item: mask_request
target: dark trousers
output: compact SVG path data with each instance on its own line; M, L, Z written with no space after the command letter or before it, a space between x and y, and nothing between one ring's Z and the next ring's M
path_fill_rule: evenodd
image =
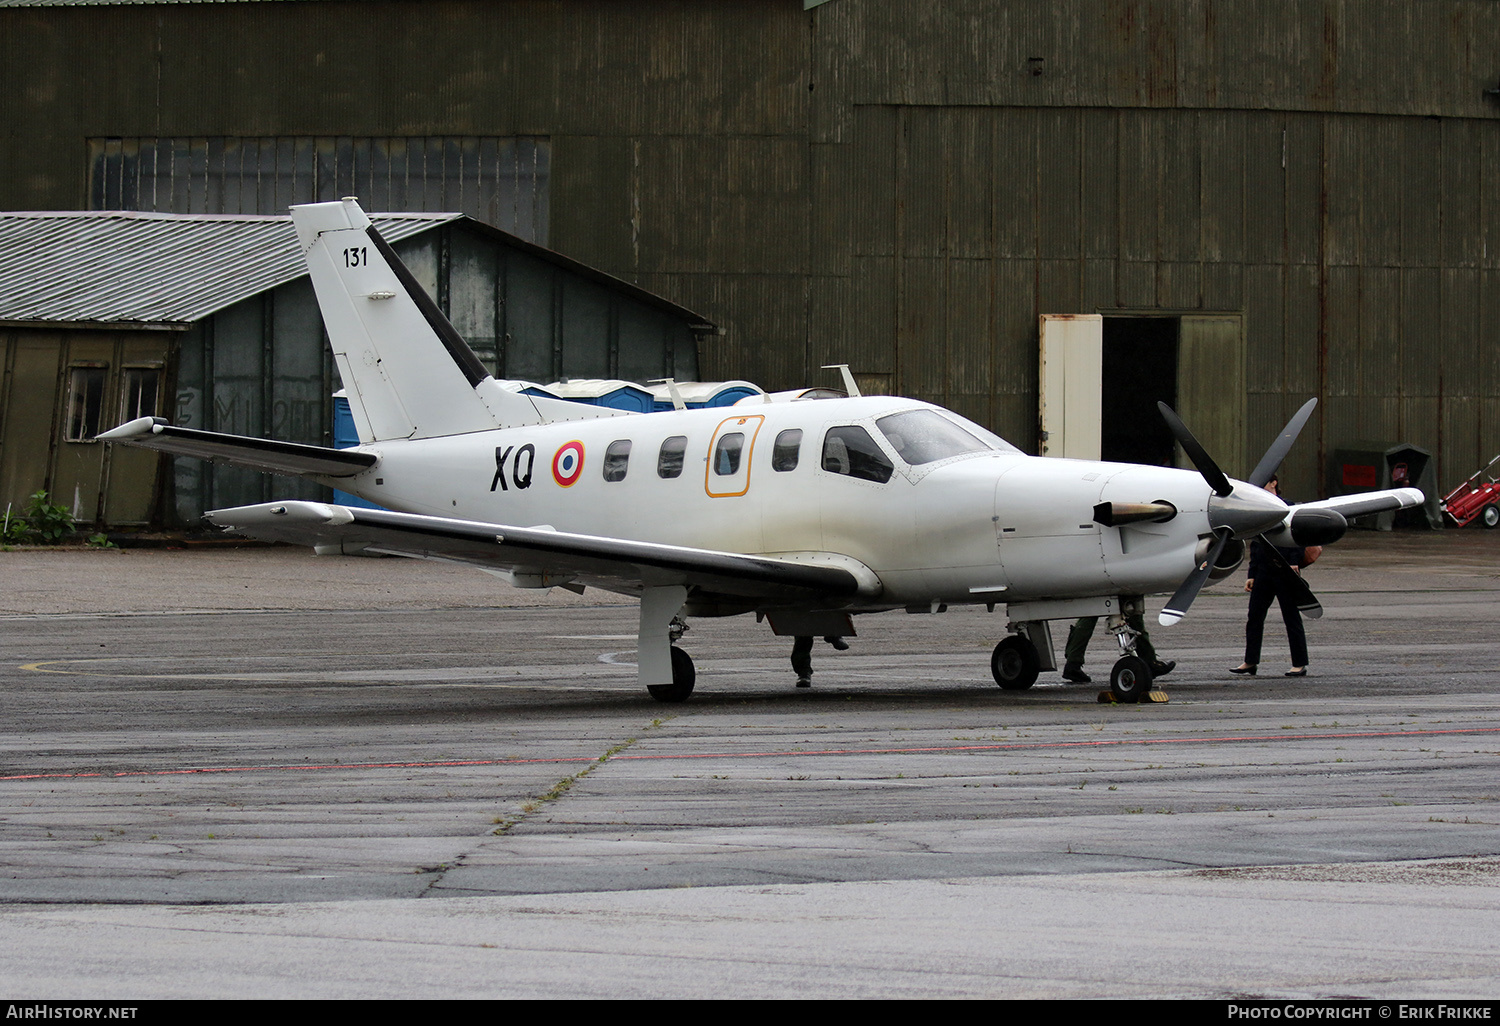
M810 676L812 672L811 655L814 640L813 636L796 636L791 655L791 663L795 674L799 677Z
M1294 595L1287 579L1288 570L1273 570L1254 578L1250 595L1246 635L1245 664L1256 665L1260 662L1265 619L1273 598L1279 603L1288 638L1292 664L1295 668L1308 666L1308 654L1304 629Z
M1065 648L1065 662L1081 665L1085 660L1086 651L1100 617L1081 617L1070 629ZM1139 632L1136 642L1136 654L1150 665L1158 661L1156 652L1145 629L1143 617L1137 614L1127 617L1127 623L1133 629Z

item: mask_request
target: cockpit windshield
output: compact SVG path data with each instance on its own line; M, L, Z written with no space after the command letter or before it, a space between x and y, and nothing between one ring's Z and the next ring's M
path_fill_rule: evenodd
M895 414L877 419L876 424L900 457L909 465L917 466L968 453L993 451L998 448L936 412L924 409ZM1010 446L1002 442L1006 450L1012 450Z

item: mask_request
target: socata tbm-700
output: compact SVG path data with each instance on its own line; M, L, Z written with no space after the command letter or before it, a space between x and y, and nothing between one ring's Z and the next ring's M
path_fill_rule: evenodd
M1348 517L1415 505L1423 495L1410 487L1289 506L1263 489L1312 411L1304 405L1246 481L1229 480L1168 407L1161 410L1198 471L1028 456L984 429L942 408L906 398L857 396L809 401L744 400L734 407L631 413L523 394L492 378L352 200L296 206L291 211L362 444L342 451L175 427L158 418L140 418L103 434L103 439L313 479L373 501L384 511L293 500L210 512L213 525L265 539L311 544L320 552L368 551L473 563L522 587L595 587L640 597L638 678L659 701L683 701L692 691L696 671L688 655L675 645L688 617L763 613L779 635L852 634L851 614L904 608L929 612L963 602L1005 607L1009 629L990 661L1000 687L1023 690L1055 663L1047 621L1104 614L1123 652L1111 673L1111 689L1121 700L1138 700L1151 688L1151 669L1133 652L1137 635L1126 621L1148 594L1175 591L1159 620L1176 623L1208 580L1226 575L1240 561L1245 540L1258 536L1282 545L1326 544L1342 535ZM1309 591L1301 603L1311 616L1321 611Z

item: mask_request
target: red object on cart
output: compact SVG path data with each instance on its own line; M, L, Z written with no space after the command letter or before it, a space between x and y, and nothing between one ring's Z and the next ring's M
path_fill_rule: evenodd
M1460 527L1477 520L1486 528L1500 527L1500 483L1490 471L1500 459L1498 454L1489 464L1471 476L1441 500L1441 509Z

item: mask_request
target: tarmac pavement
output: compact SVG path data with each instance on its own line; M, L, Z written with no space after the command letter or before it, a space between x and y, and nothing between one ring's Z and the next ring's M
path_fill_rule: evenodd
M1004 619L977 609L862 617L850 653L817 646L813 690L793 689L786 642L749 617L695 622L683 645L698 661L698 691L682 706L655 704L634 684L634 603L610 595L522 592L462 566L392 559L316 558L293 548L0 552L0 944L0 982L8 996L41 997L1237 997L1493 998L1500 993L1500 688L1496 685L1500 531L1349 535L1308 573L1328 612L1309 626L1312 677L1279 677L1284 640L1272 616L1262 677L1235 679L1246 602L1237 577L1206 591L1182 625L1152 632L1159 650L1178 661L1164 706L1112 706L1050 674L1024 694L994 688L987 661ZM1107 679L1110 640L1100 631L1088 669Z

